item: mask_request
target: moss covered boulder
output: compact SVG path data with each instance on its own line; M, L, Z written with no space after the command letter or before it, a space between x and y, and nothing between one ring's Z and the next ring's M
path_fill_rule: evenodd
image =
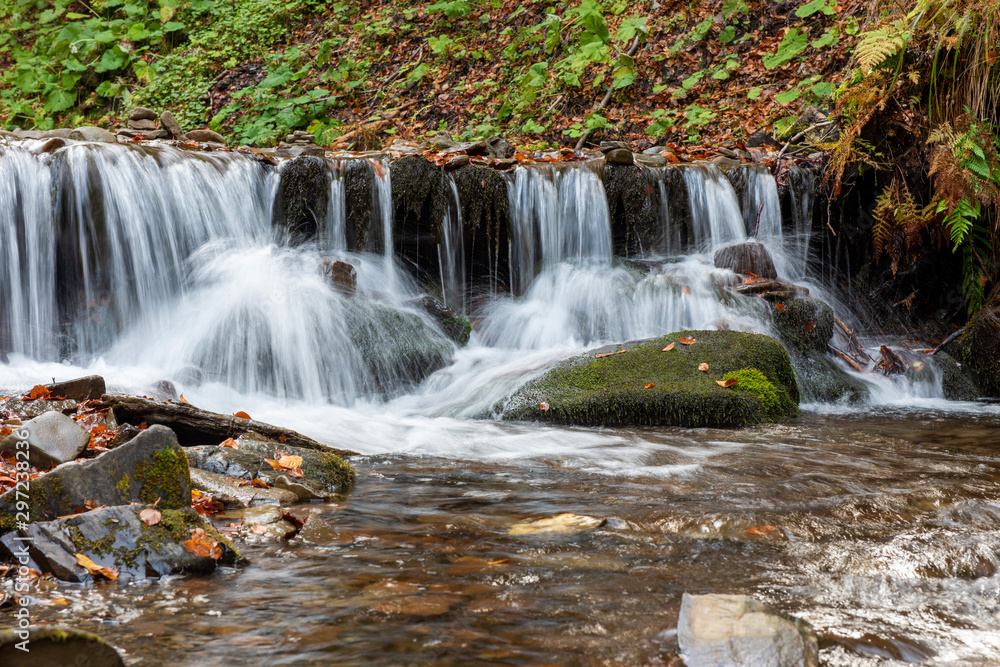
M504 419L546 421L565 424L619 426L639 425L695 427L738 426L793 418L798 412L799 392L787 351L778 341L764 335L725 331L683 331L656 339L599 350L567 360L522 388L500 409ZM728 377L737 381L729 387L720 386ZM686 346L680 340L696 340Z
M959 355L981 391L987 396L1000 397L1000 286L993 289L985 304L967 326L958 346Z
M773 312L773 322L780 338L790 349L803 354L814 352L826 353L828 342L832 339L835 322L834 312L825 302L814 298L806 297L789 299L777 304Z
M116 649L96 635L63 627L43 626L34 626L25 630L11 629L0 631L0 665L7 667L62 667L66 665L85 665L89 667L124 667L125 663Z
M278 197L274 211L274 224L283 228L296 240L307 240L313 238L325 223L329 198L331 175L327 163L321 158L310 156L301 156L290 160L281 167Z

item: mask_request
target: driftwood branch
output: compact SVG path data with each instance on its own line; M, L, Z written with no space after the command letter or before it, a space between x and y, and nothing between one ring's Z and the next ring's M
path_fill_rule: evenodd
M964 333L964 327L962 327L948 336L948 337L933 349L929 354L934 355L944 347L956 339Z
M856 371L859 372L863 372L863 369L859 363L849 355L843 351L828 343L828 350L837 355Z
M295 447L326 451L342 456L356 455L356 452L329 447L294 431L257 421L200 409L188 403L172 401L155 401L132 396L106 394L93 405L97 409L113 408L116 420L137 426L144 422L149 425L158 424L166 426L174 430L182 446L217 445L229 438L237 438L246 432L254 432L280 442Z
M610 101L614 91L614 83L612 79L606 94L599 104L590 112L593 113L606 107ZM580 150L583 146L592 131L587 129L579 138L575 146L575 150ZM640 37L636 35L626 55L630 57L634 54L638 47L640 42Z
M790 138L786 143L777 156L775 160L780 160L790 145L796 141L803 137L811 131L818 128L827 126L835 123L835 120L829 120L814 124Z

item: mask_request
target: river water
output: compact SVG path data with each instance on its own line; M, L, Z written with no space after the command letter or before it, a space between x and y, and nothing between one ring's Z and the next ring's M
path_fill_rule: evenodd
M711 266L714 247L747 237L748 210L766 212L759 225L780 270L850 315L808 269L808 233L775 219L777 189L767 172L752 171L740 193L712 166L684 171L690 202L692 248L641 269L614 260L599 172L589 167L518 169L511 178L512 268L520 296L499 295L472 313L477 325L469 346L456 349L412 302L421 290L392 254L345 252L343 183L334 169L325 242L291 248L268 227L278 175L236 155L186 155L172 149L70 145L49 157L10 147L0 155L0 300L6 361L0 365L0 388L11 390L96 372L106 376L110 390L144 394L166 378L195 405L286 426L335 446L357 451L358 488L336 502L298 506L296 515L321 517L329 527L283 544L243 544L250 566L139 584L45 585L32 618L96 631L124 650L132 664L262 665L355 664L666 665L677 650L674 630L682 592L749 593L812 622L820 636L824 665L869 665L895 661L982 665L1000 663L1000 456L1000 408L941 399L940 379L929 367L923 379L855 374L871 391L867 403L806 406L792 422L745 429L585 429L502 423L491 418L497 402L558 360L598 345L698 327L772 332L766 306L733 299L720 287L727 274ZM425 344L445 350L444 366L417 386L404 378L387 350L411 342L379 323L387 310L402 315ZM599 517L603 526L572 535L513 535L512 525L564 513ZM330 289L317 266L328 257L349 260L358 271L358 296L349 299ZM372 192L383 234L392 234L390 170L379 167ZM441 293L463 309L464 273L443 260ZM449 217L447 246L461 248L462 227Z

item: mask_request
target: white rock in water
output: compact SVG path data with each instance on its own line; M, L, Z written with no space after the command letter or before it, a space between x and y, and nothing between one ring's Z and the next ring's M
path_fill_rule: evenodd
M69 417L59 412L45 413L25 423L0 443L0 451L17 452L17 444L22 440L19 434L23 431L27 431L28 453L30 464L39 467L46 467L52 463L62 463L76 459L86 447L90 439L90 433Z
M684 593L678 623L678 641L682 652L681 656L688 667L813 667L818 665L818 642L815 634L805 621L789 619L767 605L747 596L718 594L692 595Z
M571 534L599 527L606 521L602 518L567 513L540 520L534 522L515 524L507 532L512 535L545 534Z

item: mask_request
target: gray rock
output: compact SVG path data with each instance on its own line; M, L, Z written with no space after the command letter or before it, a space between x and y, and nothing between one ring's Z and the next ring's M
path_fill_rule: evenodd
M98 375L94 375L46 385L52 396L57 396L78 401L96 400L106 393L106 384L104 378Z
M735 159L739 159L739 154L734 150L723 147L720 147L715 150L721 155L730 158Z
M116 434L112 440L107 443L107 447L110 449L114 449L132 440L139 435L142 431L130 424L125 423L118 426Z
M307 144L311 144L315 143L315 135L304 131L296 131L286 136L285 141L288 143Z
M144 107L136 107L129 113L128 120L130 121L145 120L151 120L155 121L157 117L155 111Z
M768 146L780 149L781 145L776 139L766 132L762 131L758 131L746 140L745 145L749 148L753 148L763 146Z
M225 146L227 143L224 137L217 132L207 129L199 129L186 132L186 136L189 140L199 142L206 142L217 143Z
M81 126L71 131L68 138L77 141L83 141L103 143L117 143L117 138L113 133L98 127L90 126Z
M275 470L263 461L264 457L257 454L227 447L211 446L185 447L189 467L236 479L251 480L259 478L270 485L274 482L276 475Z
M251 485L239 486L237 482L218 474L195 468L190 468L190 475L193 488L213 496L227 507L246 507L262 505L290 505L299 502L299 496L293 492L283 489L273 488L263 489Z
M722 155L721 155L714 158L711 162L719 169L724 172L726 172L734 168L738 168L744 166L742 162Z
M626 150L631 152L630 146L626 142L620 141L601 141L599 145L599 150L606 155L613 150Z
M491 156L499 159L509 159L514 157L516 153L516 148L500 136L492 136L487 141Z
M642 151L642 154L646 155L661 156L663 152L667 150L664 146L653 146Z
M7 411L14 412L23 420L31 419L48 412L60 412L66 414L76 411L77 407L77 402L73 400L40 400L22 401L13 397L12 399L0 400L0 411Z
M432 137L428 143L428 147L432 150L441 151L454 147L456 143L446 131L440 131Z
M334 261L326 260L322 263L321 268L328 281L334 289L343 295L349 297L355 295L357 287L357 272L353 265L339 260Z
M155 120L142 119L140 120L128 120L128 128L135 130L153 130L157 129L157 124Z
M159 502L160 509L176 509L190 506L191 498L187 459L172 430L162 426L152 426L127 443L88 461L64 463L42 477L31 482L30 511L31 521L47 521L73 513L90 503L108 506L123 505L135 502ZM0 496L0 533L10 529L16 513L16 488Z
M163 128L167 130L173 138L178 138L184 134L178 122L170 111L166 109L160 116L160 122Z
M307 156L323 158L326 150L319 146L311 144L297 145L282 142L274 153L274 157L279 158L294 158L303 156Z
M298 497L299 501L306 502L316 500L326 500L330 498L330 495L315 487L313 483L303 478L296 479L286 475L278 475L273 483L274 488L287 490L293 493Z
M713 259L715 267L729 269L736 273L745 275L749 273L753 273L762 278L771 279L777 278L777 273L773 261L764 245L757 242L750 241L723 247L716 251Z
M85 665L89 667L124 667L124 661L115 649L98 636L65 627L53 626L33 626L24 631L12 630L0 630L0 663L6 667L63 667L67 665ZM20 649L17 645L27 640L27 652Z
M190 507L177 510L161 510L160 521L148 527L141 519L141 511L149 506L131 505L100 508L70 517L49 521L32 523L0 538L0 550L11 556L25 550L36 568L66 581L88 583L95 577L76 561L76 554L85 555L99 566L116 568L120 579L136 579L182 573L207 573L215 569L217 562L213 557L194 555L183 546L196 529L202 529L208 537L218 542L221 553L217 563L237 564L241 557L235 549Z
M821 300L809 297L785 300L783 310L776 309L772 311L773 322L779 336L788 348L802 354L817 352L824 354L833 335L835 320L834 313L830 306Z
M457 169L466 166L470 164L470 159L469 155L456 155L450 158L449 158L445 166L446 170Z
M150 389L150 396L156 400L179 400L179 394L174 383L168 380L159 380Z
M46 131L34 130L17 130L13 133L20 139L49 139L54 138L71 139L70 135L74 130L71 128L60 128Z
M296 536L296 539L313 544L321 545L325 545L342 543L342 538L338 532L327 522L321 518L318 514L314 513L307 518Z
M83 452L90 440L90 433L69 417L58 412L48 412L25 423L14 433L0 441L0 451L15 452L27 442L28 459L31 465L41 468L74 460Z
M625 166L634 164L634 157L631 151L625 148L615 148L608 151L605 155L605 160L608 164Z
M714 594L708 595L692 595L684 593L678 623L678 641L685 664L690 667L812 667L818 664L818 640L808 623L787 617L766 605L747 596Z
M272 505L268 506L247 508L240 513L243 522L240 529L240 537L248 542L278 541L289 538L296 533L297 527L283 518L284 512L281 508Z
M667 161L665 157L657 155L633 154L634 163L649 167L662 167L666 165Z
M31 151L33 154L38 155L54 152L60 148L65 147L65 139L57 137L53 137L37 148Z

